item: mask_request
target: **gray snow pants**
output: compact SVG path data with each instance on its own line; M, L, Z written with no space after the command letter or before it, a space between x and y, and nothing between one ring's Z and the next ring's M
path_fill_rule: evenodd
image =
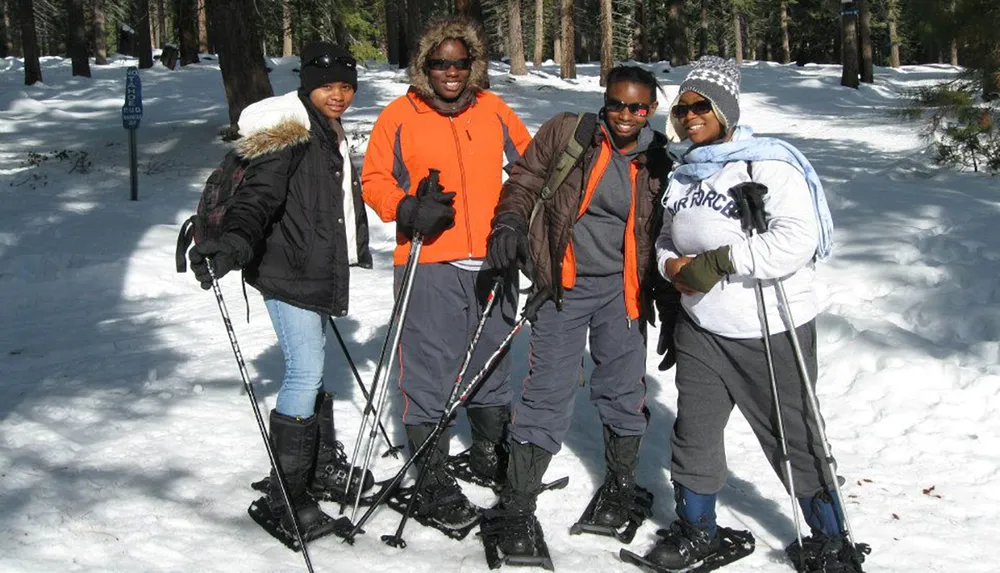
M782 451L762 339L730 339L713 334L695 325L683 312L675 329L677 356L676 384L678 391L677 416L672 435L672 479L697 493L712 494L720 490L728 477L724 439L724 430L734 405L738 407L751 426L771 466L785 485ZM820 437L813 417L808 410L808 399L797 368L790 335L784 332L770 336L778 391L797 497L810 497L828 486ZM815 320L799 326L796 330L810 377L815 383L817 371Z
M444 411L460 367L481 316L482 304L492 284L492 273L463 270L447 263L419 264L416 271L397 356L398 370L398 385L405 399L402 420L405 425L436 424ZM517 287L509 284L504 286L484 329L464 379L469 380L479 371L513 326L516 314L516 296L506 289ZM505 357L466 404L471 408L509 405L510 400L509 375L509 358ZM405 267L396 266L394 270L394 287L398 294Z
M590 399L597 408L602 422L620 436L642 435L646 429L645 334L641 321L628 321L620 275L605 277L578 277L574 288L564 292L563 311L557 311L553 301L546 302L539 311L531 330L528 376L513 399L510 433L515 440L534 444L553 454L558 453L571 423L575 392L580 382L583 358L589 333L590 350L595 366L590 379Z

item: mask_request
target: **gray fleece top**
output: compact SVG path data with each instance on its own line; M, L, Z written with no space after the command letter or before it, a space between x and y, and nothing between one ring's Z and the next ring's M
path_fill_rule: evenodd
M647 150L654 138L652 127L647 124L640 131L636 147L625 154L616 147L612 138L608 138L612 146L612 156L604 174L598 183L586 211L573 227L573 248L576 261L577 276L606 276L624 273L624 247L626 224L632 205L632 182L630 176L630 163L639 154Z

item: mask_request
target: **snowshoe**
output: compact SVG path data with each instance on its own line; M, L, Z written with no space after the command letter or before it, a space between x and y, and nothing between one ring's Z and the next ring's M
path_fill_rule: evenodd
M293 531L286 530L281 524L281 516L275 516L271 511L268 497L264 496L253 502L248 508L248 514L252 519L273 537L290 549L297 552L301 550L298 540ZM300 532L306 542L314 540L327 535L333 534L339 537L344 537L352 530L352 524L346 516L337 519L324 515L320 522L316 524L308 531L303 531L300 527Z
M595 521L594 516L595 510L601 498L604 487L599 488L578 521L570 529L570 534L575 535L585 533L614 537L619 541L626 544L631 543L637 530L647 518L652 516L653 494L640 486L636 485L634 491L633 505L624 524L619 527L615 527Z
M801 548L797 540L786 548L786 554L798 572L803 573L863 573L862 565L866 557L871 551L869 544L859 543L852 546L846 534L835 537L829 537L820 534L804 538Z
M448 457L446 464L446 470L455 478L461 481L488 488L498 494L504 485L494 480L483 476L475 472L470 465L470 448L458 454ZM550 482L542 484L540 491L545 491L561 489L565 488L569 481L569 477L565 476Z
M497 569L504 565L514 566L539 567L551 571L555 571L540 523L533 514L512 515L491 511L485 515L478 535L482 538L487 564L490 569ZM513 538L513 549L505 553L504 546L511 548Z
M717 550L682 568L669 569L648 559L649 555L641 556L625 549L620 550L619 555L622 561L659 573L706 573L730 564L751 554L755 548L755 539L749 531L739 531L723 527L718 527L719 546ZM657 535L666 538L677 534L673 528L669 530L658 530Z
M419 497L410 517L422 525L436 529L452 539L461 540L468 536L469 532L479 523L482 515L481 509L473 505L462 495L462 500L450 495L436 500L422 501ZM397 488L394 493L388 496L386 503L389 507L404 515L414 494L413 487ZM440 511L444 505L451 503L463 503L469 507L462 508L461 514L471 514L467 519L463 519L458 522L446 522L441 519Z
M374 504L387 487L389 487L391 480L386 480L379 482L375 482L372 487L362 494L359 506L366 507ZM325 501L353 505L355 500L354 496L349 496L345 498L342 491L338 490L325 490L321 496L317 491L312 493L313 497L319 501ZM250 485L253 490L265 493L269 492L270 477L267 476L262 479L251 483Z

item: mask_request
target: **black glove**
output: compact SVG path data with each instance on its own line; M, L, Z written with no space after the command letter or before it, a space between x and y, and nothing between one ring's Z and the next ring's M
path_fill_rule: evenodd
M426 177L418 186L417 196L408 196L403 198L397 206L396 218L398 229L411 239L414 233L419 233L425 237L433 237L454 225L455 210L453 205L456 192L442 192L438 189L428 190Z
M527 224L521 216L511 213L504 213L495 218L492 230L488 240L486 262L488 266L498 272L504 272L513 267L519 261L523 264L529 260L529 245L527 233Z
M189 252L189 260L192 271L204 290L212 288L212 278L207 268L210 261L216 278L220 279L231 270L243 267L252 257L253 251L247 241L238 235L231 233L226 233L216 240L208 240L200 244L195 245Z
M656 354L664 356L658 366L659 371L669 370L676 362L676 348L674 338L674 332L681 308L680 304L680 293L670 284L663 281L665 285L655 293L655 303L660 324L659 334L656 349Z
M676 277L690 287L702 293L708 293L725 275L736 272L730 260L730 247L726 245L700 254L681 268Z

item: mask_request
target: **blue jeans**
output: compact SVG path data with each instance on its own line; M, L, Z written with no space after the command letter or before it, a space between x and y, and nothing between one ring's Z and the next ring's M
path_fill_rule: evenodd
M274 298L265 296L264 301L282 350L285 362L285 370L282 385L277 396L276 411L282 415L306 418L314 415L316 398L323 385L325 350L325 326L328 315L299 308Z

